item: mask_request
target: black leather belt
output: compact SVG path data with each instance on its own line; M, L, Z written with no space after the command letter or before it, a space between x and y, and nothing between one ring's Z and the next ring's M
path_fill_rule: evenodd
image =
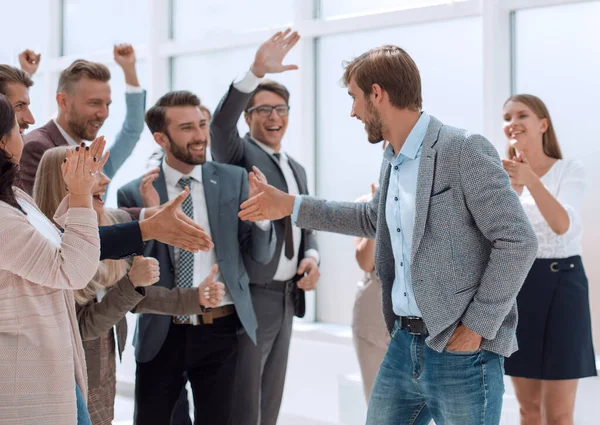
M415 335L421 335L425 336L428 335L428 331L422 318L416 317L409 317L403 316L399 317L400 329L405 330L410 334Z

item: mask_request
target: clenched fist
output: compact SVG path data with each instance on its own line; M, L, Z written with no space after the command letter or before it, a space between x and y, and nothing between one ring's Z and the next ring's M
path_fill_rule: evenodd
M155 258L149 257L138 256L134 258L133 263L129 271L128 276L129 279L135 288L149 286L159 281L160 271L159 262Z

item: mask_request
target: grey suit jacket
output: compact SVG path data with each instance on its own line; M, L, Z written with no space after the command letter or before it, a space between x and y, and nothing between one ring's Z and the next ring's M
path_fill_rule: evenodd
M249 290L249 280L244 263L244 256L251 257L255 262L266 264L272 259L277 239L272 225L268 231L261 230L258 226L238 219L239 204L248 198L248 184L247 173L242 168L229 165L207 162L201 167L210 227L218 265L225 284L234 302L237 313L244 328L252 340L256 342L257 322ZM143 362L151 361L159 351L165 340L173 317L150 314L141 314L138 318L134 339L136 361ZM144 255L158 258L161 270L160 281L155 285L171 289L176 287L174 252L174 248L152 240L147 245ZM118 206L135 207L144 206L139 191L140 179L136 179L122 187L118 192ZM161 168L159 176L153 184L159 194L161 203L168 202L168 197L165 179Z
M237 128L237 123L247 104L251 94L241 92L231 85L229 91L221 101L214 113L211 123L211 150L214 160L240 166L251 172L253 166L257 166L265 175L270 184L283 191L288 192L288 188L279 163L252 140L249 134L242 138L239 134ZM283 220L274 221L277 238L277 243L273 259L266 266L251 260L246 263L251 283L267 283L272 281L278 266L285 237ZM296 161L288 156L290 166L296 179L301 194L308 194L307 176L304 168ZM305 251L309 249L318 249L315 231L303 229L298 258L299 262L304 258ZM303 298L305 293L299 289L296 295ZM296 315L303 316L305 311L296 311Z
M483 337L482 348L509 357L517 348L515 331L517 323L516 297L536 256L537 239L503 168L496 150L484 137L445 125L432 116L423 144L417 186L416 209L411 258L411 276L416 300L430 334L426 343L441 353L460 321ZM385 209L391 166L384 160L380 180L380 188L370 203L337 203L304 196L296 223L301 227L359 236L376 238L375 263L382 285L384 314L389 332L393 329L396 317L393 311L391 294L395 275L395 263L386 220Z

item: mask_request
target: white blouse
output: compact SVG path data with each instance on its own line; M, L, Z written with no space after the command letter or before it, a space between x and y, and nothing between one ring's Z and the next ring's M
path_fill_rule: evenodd
M567 211L570 221L569 229L564 235L558 235L551 229L538 208L533 197L526 186L520 198L523 207L538 238L538 249L537 258L566 258L577 255L581 255L581 242L582 232L581 209L583 205L586 182L583 166L577 161L571 160L558 160L540 180L548 190Z

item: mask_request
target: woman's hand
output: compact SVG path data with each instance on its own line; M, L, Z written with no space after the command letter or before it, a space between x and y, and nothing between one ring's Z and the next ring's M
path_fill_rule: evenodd
M103 137L99 137L87 148L84 143L74 149L66 149L66 158L61 167L64 180L70 196L70 207L80 207L91 208L91 190L94 184L97 172L101 170L108 158L109 154L107 153L102 156L106 142Z
M149 286L159 281L160 275L159 261L151 257L135 256L132 265L128 273L128 277L130 281L135 288Z
M513 188L520 194L525 186L529 186L539 180L539 178L531 168L523 153L520 153L511 160L502 160L503 167L508 174Z

